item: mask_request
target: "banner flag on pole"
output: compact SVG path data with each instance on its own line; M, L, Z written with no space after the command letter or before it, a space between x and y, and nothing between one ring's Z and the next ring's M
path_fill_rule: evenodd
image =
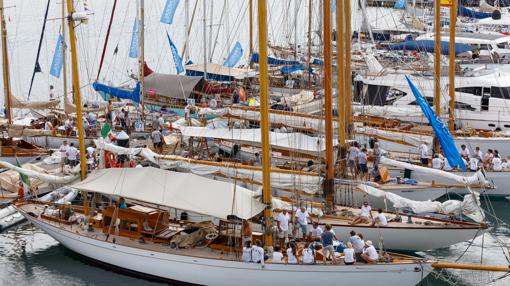
M139 39L138 40L139 25L138 21L135 17L135 19L133 27L131 43L130 47L129 56L131 58L138 58L138 49L139 43L138 45Z
M176 47L172 41L167 31L167 37L170 47L172 54L173 59L175 64L177 74L181 74L184 70L182 63L182 59L179 55L178 51Z
M238 42L237 41L234 47L229 54L227 58L223 64L223 66L231 68L235 66L238 63L241 58L243 54L243 50L241 44Z
M176 10L178 6L180 1L178 0L167 0L167 1L163 10L162 16L161 17L160 22L167 24L172 24L174 15Z
M59 35L54 53L50 70L50 75L54 76L55 78L59 78L60 76L63 65L63 48L64 46L62 36L60 33Z

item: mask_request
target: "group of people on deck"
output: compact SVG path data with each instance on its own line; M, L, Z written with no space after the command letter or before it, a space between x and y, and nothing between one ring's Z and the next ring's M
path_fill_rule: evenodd
M459 152L462 159L468 170L474 172L482 168L496 172L505 171L510 171L510 167L506 158L502 158L498 150L488 149L484 155L479 146L475 147L473 154L466 145L462 144ZM446 171L450 171L454 170L445 157L440 153L435 153L431 161L432 168ZM422 165L429 166L428 153L428 148L426 144L422 143L419 148L420 158Z
M294 214L294 220L292 220L288 210L283 208L276 218L275 232L277 235L276 245L271 255L271 262L274 263L297 264L316 264L318 251L321 250L322 261L325 265L329 259L332 264L336 264L339 260L348 265L358 262L365 263L376 263L379 259L380 255L369 239L365 241L362 234L351 231L348 239L345 243L338 238L331 225L326 224L322 230L317 221L311 221L310 215L304 207L300 207ZM242 258L243 262L259 263L263 265L265 260L270 258L265 252L260 240L256 240L254 245L251 239L251 227L249 222L245 220L243 223L243 253ZM386 226L388 222L381 209L377 210L377 215L373 216L368 202L365 202L361 209L360 215L354 218L351 224L366 223L370 223L370 217L372 220L371 225ZM290 234L291 224L294 231Z

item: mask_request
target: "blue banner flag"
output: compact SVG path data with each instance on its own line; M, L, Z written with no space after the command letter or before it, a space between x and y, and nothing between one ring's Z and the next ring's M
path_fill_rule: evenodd
M174 15L176 10L178 6L180 1L178 0L167 0L167 1L163 10L162 16L161 17L160 22L167 24L172 24Z
M394 5L394 9L405 9L406 7L406 2L408 1L404 0L396 0Z
M133 27L131 43L130 47L129 56L131 58L137 58L138 56L138 46L139 46L138 42L138 38L139 24L137 19L135 18L134 24Z
M238 42L237 41L234 47L229 54L227 58L223 64L223 66L229 67L229 68L233 67L238 63L241 58L243 54L243 50L241 44Z
M182 59L179 55L178 51L176 47L172 41L167 31L167 38L169 43L176 69L176 73L179 74L183 72L184 70L182 63Z
M64 46L62 36L60 33L59 35L54 53L50 70L50 75L55 76L53 77L59 78L60 76L63 65L63 48Z
M429 105L427 101L418 89L406 75L407 81L416 99L416 101L421 108L424 114L428 120L434 131L436 136L438 139L444 154L450 166L453 167L459 166L462 170L466 171L466 166L460 155L460 154L454 143L453 138L448 130L445 126L441 119L435 114Z

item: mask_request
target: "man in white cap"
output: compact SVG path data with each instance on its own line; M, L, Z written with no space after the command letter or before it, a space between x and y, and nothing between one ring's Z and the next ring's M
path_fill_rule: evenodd
M370 240L367 240L365 243L365 248L364 246L363 252L360 257L361 257L361 259L367 263L372 264L376 264L379 257L379 256L375 248Z

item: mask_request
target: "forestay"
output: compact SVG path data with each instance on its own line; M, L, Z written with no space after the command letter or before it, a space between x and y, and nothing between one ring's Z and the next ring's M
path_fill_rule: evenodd
M258 214L264 209L264 205L256 199L251 191L231 183L222 182L209 179L189 173L179 173L148 167L146 168L117 168L96 170L83 181L73 185L73 187L81 190L109 195L114 195L164 206L190 211L223 219L232 214L244 219L250 218Z
M444 202L432 201L415 201L401 197L390 192L386 192L366 185L361 184L357 186L357 190L364 192L371 196L383 198L392 202L395 208L404 208L409 207L416 213L423 213L430 212L434 213L451 214L451 213L458 214L463 214L477 222L481 222L484 220L485 216L483 211L479 205L479 193L475 192L464 197L463 201L455 200L448 200Z

